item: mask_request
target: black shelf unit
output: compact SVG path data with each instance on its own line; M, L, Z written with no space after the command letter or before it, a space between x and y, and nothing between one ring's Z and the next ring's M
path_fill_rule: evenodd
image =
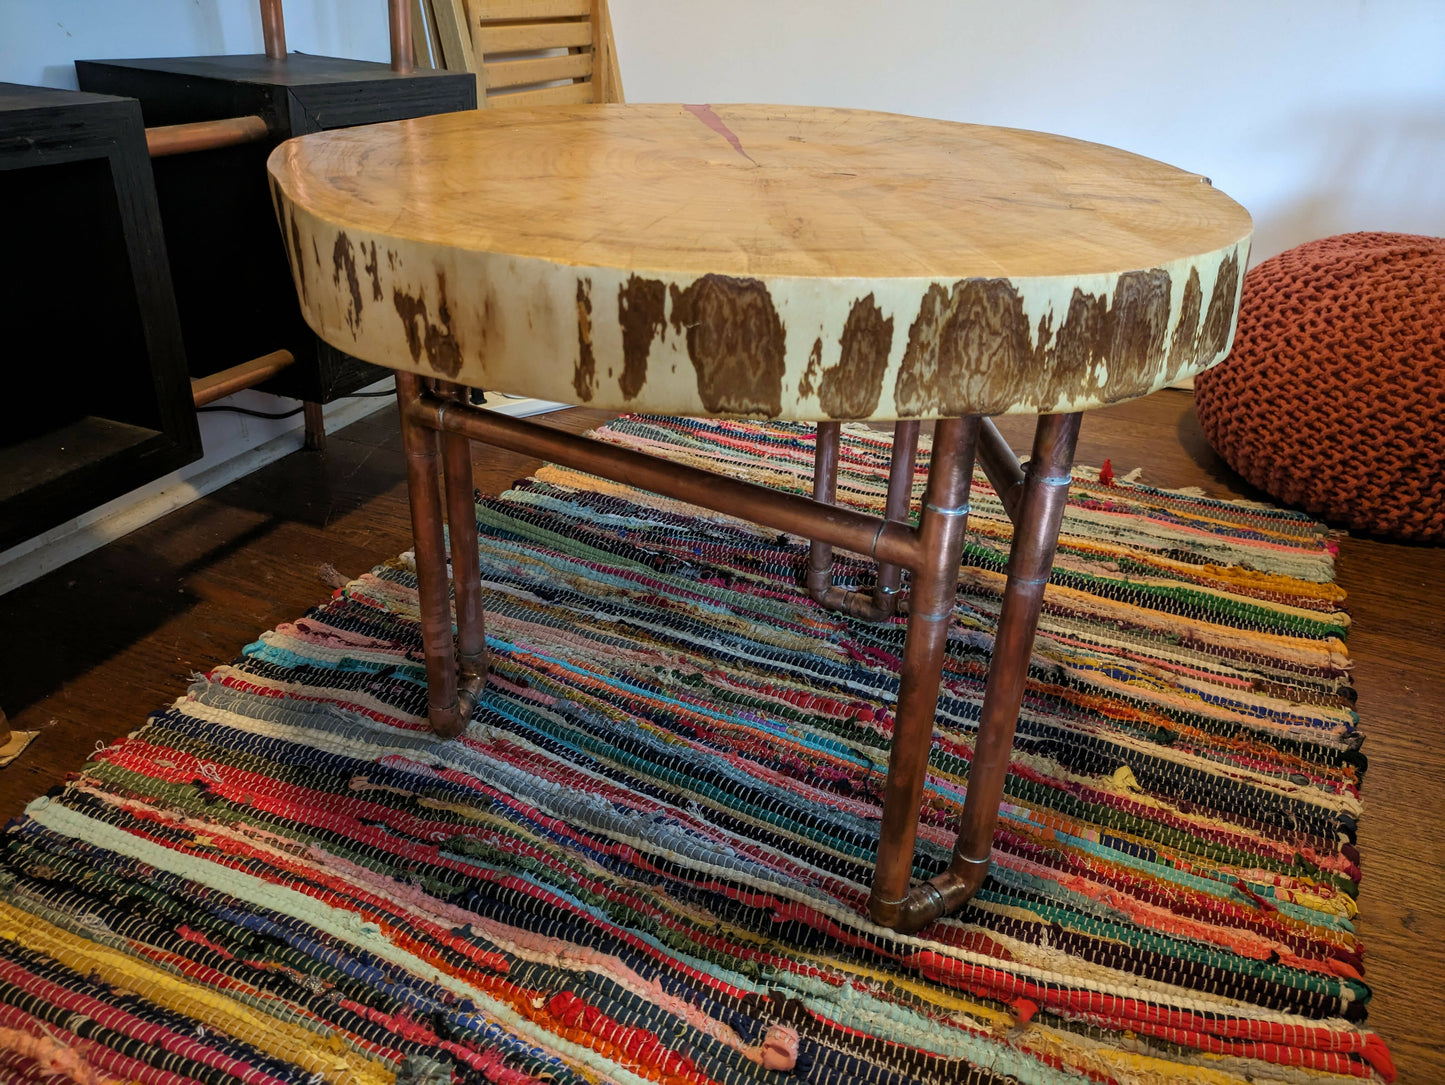
M159 126L258 115L268 123L271 137L261 142L155 159L154 172L191 374L200 377L280 349L291 350L297 362L259 387L265 391L323 404L383 377L386 373L318 341L302 320L271 200L264 163L271 150L285 138L329 129L476 108L476 80L472 74L421 69L402 75L385 64L292 53L280 60L258 55L75 61L82 89L138 98L147 126Z
M110 96L0 83L0 218L5 238L6 288L0 292L0 368L7 390L0 402L0 550L21 542L200 457L201 449L140 107L136 101Z

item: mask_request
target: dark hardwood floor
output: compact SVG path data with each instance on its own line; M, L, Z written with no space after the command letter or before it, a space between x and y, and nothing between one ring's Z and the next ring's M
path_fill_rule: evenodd
M403 459L393 411L388 409L332 435L325 454L298 452L0 599L0 699L15 728L42 731L20 760L0 772L0 818L17 815L29 799L62 781L95 746L139 727L148 713L183 694L189 675L230 659L260 632L300 614L329 595L321 565L352 577L410 545ZM1342 542L1336 574L1349 593L1354 624L1350 643L1369 764L1360 842L1365 864L1360 925L1367 942L1367 978L1376 991L1369 1022L1389 1041L1404 1083L1445 1082L1445 1027L1436 997L1445 987L1445 608L1445 550L1347 536ZM1259 498L1218 460L1199 432L1188 393L1166 392L1086 417L1078 460L1096 465L1108 456L1119 473L1142 465L1146 482L1164 487L1200 486L1213 495ZM537 461L478 448L477 486L493 493L534 469ZM543 421L578 433L607 419L601 412L571 410ZM1031 419L1000 423L1015 448L1027 449Z

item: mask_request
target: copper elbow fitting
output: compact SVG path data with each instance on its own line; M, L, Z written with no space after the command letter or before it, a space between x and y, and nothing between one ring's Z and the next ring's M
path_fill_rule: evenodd
M890 901L870 896L868 906L870 917L878 924L905 934L917 932L942 916L956 911L974 896L986 878L990 865L989 858L978 861L956 857L947 869L929 881L915 885L902 900Z

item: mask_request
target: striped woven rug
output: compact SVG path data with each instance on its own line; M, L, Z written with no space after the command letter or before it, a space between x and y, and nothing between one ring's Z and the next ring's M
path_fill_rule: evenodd
M468 733L447 744L429 738L410 556L377 567L300 620L267 633L27 811L4 835L0 887L0 1077L98 1082L720 1082L1311 1082L1394 1077L1383 1042L1360 1027L1369 995L1354 927L1361 757L1329 534L1305 517L1078 474L1030 678L990 880L963 913L907 938L864 918L904 626L859 624L816 609L797 589L805 543L553 467L477 507L494 676ZM938 720L915 874L924 878L945 864L967 777L1010 528L993 493L979 477ZM810 488L812 427L625 417L594 435L796 491ZM840 495L858 507L882 509L888 438L851 428L844 436ZM872 566L840 559L839 580L866 588Z

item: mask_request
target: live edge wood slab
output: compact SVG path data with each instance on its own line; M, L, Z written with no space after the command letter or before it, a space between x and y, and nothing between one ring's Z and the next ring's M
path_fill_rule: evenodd
M596 407L694 415L855 421L1077 411L1137 397L1206 368L1228 354L1252 226L1249 215L1203 177L1116 149L1052 135L858 111L749 105L588 105L534 110L458 113L315 135L280 145L269 160L272 187L304 316L321 337L356 357L457 383Z

